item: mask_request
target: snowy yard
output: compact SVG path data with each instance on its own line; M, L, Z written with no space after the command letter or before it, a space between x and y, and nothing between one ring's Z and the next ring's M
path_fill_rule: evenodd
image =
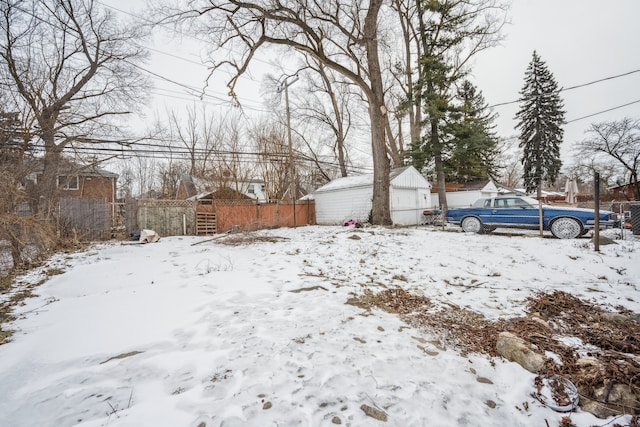
M241 244L227 245L222 241L239 237L235 234L207 242L201 237L167 237L154 244L138 245L118 242L98 245L83 253L55 256L47 266L19 278L19 289L42 280L45 270L65 270L33 290L37 295L16 308L11 341L0 347L0 427L120 426L187 427L240 426L558 426L565 415L577 426L629 425L631 416L601 419L580 410L566 414L555 412L532 398L534 375L515 363L483 354L463 352L431 330L410 325L397 314L348 302L367 293L399 288L429 299L438 310L458 307L480 313L489 321L525 315L526 299L540 292L563 291L581 299L640 313L640 240L630 238L594 251L589 239L564 240L443 232L428 228L402 229L331 227L314 226L256 232Z

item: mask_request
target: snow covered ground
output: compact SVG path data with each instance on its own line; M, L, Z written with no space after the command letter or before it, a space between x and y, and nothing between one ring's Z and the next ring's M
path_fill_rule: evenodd
M604 247L596 254L588 239L564 240L444 232L428 228L404 229L329 227L313 226L257 232L254 243L232 246L219 243L226 237L196 245L203 237L167 237L154 244L138 245L118 242L98 245L85 252L54 257L47 267L20 278L21 283L39 282L45 269L65 269L34 290L38 295L16 309L17 320L9 326L16 331L10 342L0 347L0 427L129 426L172 427L255 426L558 426L562 416L531 398L534 375L512 362L477 354L464 355L451 346L439 345L429 331L410 328L395 315L379 310L368 311L344 302L368 288L376 292L397 286L425 296L440 305L453 304L479 312L490 319L522 315L526 297L540 290L563 290L581 298L640 311L640 240L630 238ZM609 422L580 411L568 414L577 426L605 425ZM386 422L367 415L370 407L385 412ZM630 421L624 417L615 420L622 425Z

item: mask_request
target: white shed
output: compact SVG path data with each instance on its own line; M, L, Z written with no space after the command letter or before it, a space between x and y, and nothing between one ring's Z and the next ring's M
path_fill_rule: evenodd
M482 181L475 181L462 184L446 184L446 190L447 204L449 208L456 208L469 207L477 200L481 198L488 198L497 196L499 191L493 180L484 180ZM440 205L437 189L432 189L433 203L434 203L433 207L439 207Z
M316 220L318 224L329 225L342 224L343 221L351 219L362 221L367 221L372 207L373 187L373 174L364 174L339 178L334 180L316 190L312 195L315 200ZM391 218L394 224L403 225L413 225L421 223L423 210L431 207L431 184L412 166L393 169L390 174L390 202Z

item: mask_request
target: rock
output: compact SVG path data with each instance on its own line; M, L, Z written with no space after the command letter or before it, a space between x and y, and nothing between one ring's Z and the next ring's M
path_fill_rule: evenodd
M599 235L599 243L600 245L604 245L617 244L614 240L602 235ZM595 242L595 236L590 240L593 242Z
M581 367L595 367L599 368L603 365L602 364L597 358L593 357L583 357L585 358L581 358L576 361L576 366Z
M629 385L620 384L616 384L611 387L611 391L607 394L607 387L602 387L594 391L594 400L582 396L580 406L582 410L589 412L599 418L606 418L612 416L623 414L629 414L636 415L640 414L640 395L634 393L632 389ZM607 402L606 404L600 402Z
M544 320L539 313L534 313L529 316L529 318L532 320L538 323L544 327L546 329L552 329L547 321Z
M360 408L366 415L377 420L385 422L387 421L387 414L384 412L376 408L374 408L365 404L363 404Z
M267 410L272 408L272 403L268 401L266 402L265 402L263 406L263 410Z
M492 409L496 407L496 403L495 402L491 400L487 400L485 403L488 407L492 408Z
M614 323L624 323L629 322L630 318L624 315L618 313L608 312L603 312L600 316L601 320L602 320Z
M529 348L528 343L519 337L509 332L501 332L498 336L496 347L498 354L510 361L518 363L527 370L533 373L537 373L541 371L545 368L545 358L541 355L536 353Z
M340 425L341 424L341 420L338 416L334 416L331 421L334 424Z
M480 376L476 378L476 381L480 383L489 384L493 384L493 382L489 379L484 377L480 377Z

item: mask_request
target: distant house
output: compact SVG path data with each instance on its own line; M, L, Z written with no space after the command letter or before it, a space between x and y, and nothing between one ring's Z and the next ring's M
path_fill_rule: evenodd
M634 200L633 188L633 184L622 184L624 185L619 185L612 187L606 188L613 193L613 198L617 200L623 199L626 200ZM640 188L640 183L638 183L638 187Z
M215 200L240 200L249 201L253 199L246 195L242 193L232 189L228 188L221 188L214 191L211 191L200 193L189 197L185 200L196 200L202 204L211 204Z
M67 160L63 160L58 169L57 181L58 195L61 198L75 198L102 199L110 203L116 203L116 195L118 174L110 172L100 168L95 165L83 165ZM37 185L42 175L43 168L40 164L26 179Z
M338 178L319 188L312 193L315 200L316 220L318 224L330 225L341 224L344 220L352 220L367 221L372 208L373 186L373 174L363 174ZM413 225L421 223L423 210L431 206L431 184L412 166L393 169L390 174L390 200L391 218L394 224Z
M447 207L452 208L470 207L477 199L484 198L494 197L499 194L499 189L492 180L481 180L479 181L474 181L461 184L451 183L446 184L446 189ZM439 207L440 205L437 186L434 186L431 190L432 193L433 207Z
M180 200L184 200L205 192L214 192L222 188L214 183L213 184L193 177L189 175L183 175L178 182L178 187L176 199ZM251 181L233 182L224 188L233 190L235 193L239 193L246 197L257 201L263 203L267 201L265 190L264 180L252 180ZM234 198L238 198L237 195L229 193Z

